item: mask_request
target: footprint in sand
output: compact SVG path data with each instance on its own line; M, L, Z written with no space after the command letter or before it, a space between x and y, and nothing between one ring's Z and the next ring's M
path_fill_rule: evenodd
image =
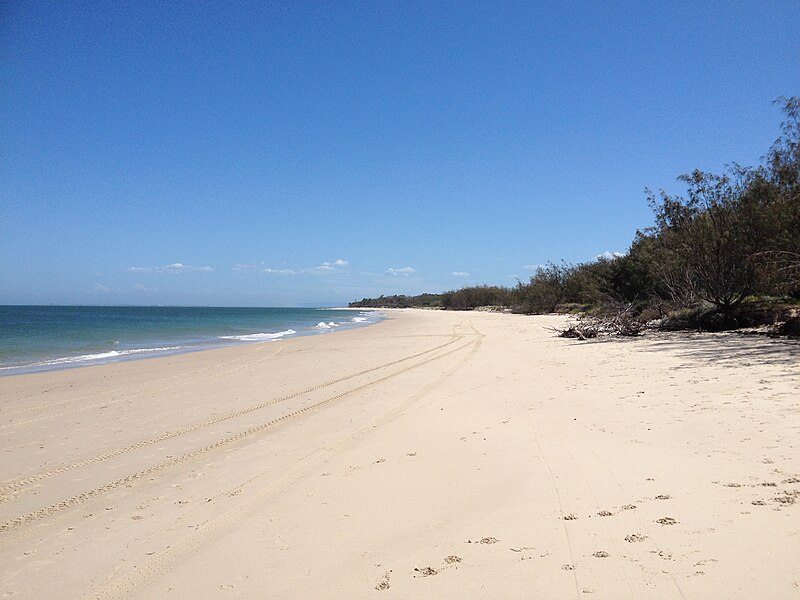
M674 518L670 517L664 517L659 519L658 520L657 518L656 523L663 525L674 525L678 523Z
M657 500L667 500L671 499L671 496L668 494L660 494L654 497Z
M643 542L649 537L638 533L634 533L625 536L625 541L631 543Z
M446 557L445 556L444 562L447 564L452 564L459 563L463 560L461 558L455 555L450 555Z
M601 517L613 516L613 513L609 511L605 510L602 510L598 512L597 515Z
M790 504L794 504L796 501L795 497L791 495L787 495L783 496L780 496L772 499L778 503L787 505Z
M595 552L591 555L597 558L606 558L609 556L608 552L607 552L603 550L599 550Z
M563 520L571 521L572 520L577 520L578 518L575 514L571 513L564 515Z
M415 567L414 571L418 573L423 577L433 576L438 574L438 571L429 566L420 569Z
M384 591L390 589L390 575L392 571L390 570L384 574L375 586L375 589L379 591Z

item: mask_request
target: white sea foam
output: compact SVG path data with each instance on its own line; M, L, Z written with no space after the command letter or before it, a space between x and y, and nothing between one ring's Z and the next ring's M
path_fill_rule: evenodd
M31 366L50 366L86 362L120 357L138 354L175 351L183 348L180 346L171 346L169 347L143 348L124 350L115 350L107 352L81 355L69 357L63 357L36 363Z
M146 348L140 349L132 349L123 351L119 351L121 355L135 354L155 352L165 352L177 350L184 348L183 346L171 346L169 347Z
M323 322L319 322L315 327L315 329L325 330L327 329L331 329L335 327L338 327L339 325L332 321L331 321L327 323Z
M120 351L109 351L109 352L81 355L73 357L66 357L45 361L40 364L59 364L97 360L116 357L123 355Z
M224 339L249 342L268 341L295 334L297 333L294 329L289 329L284 331L275 333L258 333L234 336L220 336L220 339Z
M352 322L357 323L367 322L368 320L368 318L364 317L353 317L351 320Z

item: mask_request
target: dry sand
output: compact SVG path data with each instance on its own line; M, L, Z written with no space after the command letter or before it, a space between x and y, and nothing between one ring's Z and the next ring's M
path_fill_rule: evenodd
M380 325L349 332L170 357L0 379L0 483L0 594L17 598L509 598L799 598L800 588L800 344L738 335L647 336L641 339L583 342L559 339L544 327L563 324L564 318L402 310Z

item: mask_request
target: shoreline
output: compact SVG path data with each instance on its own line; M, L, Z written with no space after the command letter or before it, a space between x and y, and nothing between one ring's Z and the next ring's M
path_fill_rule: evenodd
M349 322L336 323L320 321L314 326L308 326L299 330L291 329L273 332L262 332L238 335L209 335L208 341L188 343L188 339L179 337L154 339L142 347L135 347L59 357L40 357L34 361L16 365L12 364L0 366L0 378L24 374L57 371L92 366L158 358L261 343L272 343L281 339L314 336L372 326L387 317L380 311L375 311L378 317L374 322L366 319L356 320L356 316ZM348 311L352 309L317 308L308 310L329 311ZM59 307L63 308L81 308L79 307ZM136 308L153 308L151 307L132 307Z
M714 598L795 597L800 580L800 455L796 433L800 428L800 345L744 336L667 337L582 342L558 338L544 328L559 324L562 317L398 310L376 325L314 338L303 337L151 359L0 378L4 462L0 463L0 555L3 590L21 597L106 598L192 598L213 596L290 598L313 597L364 598L399 597L485 598L576 597Z

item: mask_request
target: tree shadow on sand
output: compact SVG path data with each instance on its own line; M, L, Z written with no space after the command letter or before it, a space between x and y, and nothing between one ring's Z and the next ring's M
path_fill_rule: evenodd
M678 368L688 368L699 361L728 368L736 368L763 365L778 365L799 368L796 374L800 374L800 340L781 338L772 338L762 335L737 333L659 333L648 335L651 343L640 346L639 351L656 352L666 351L674 353L690 362Z

